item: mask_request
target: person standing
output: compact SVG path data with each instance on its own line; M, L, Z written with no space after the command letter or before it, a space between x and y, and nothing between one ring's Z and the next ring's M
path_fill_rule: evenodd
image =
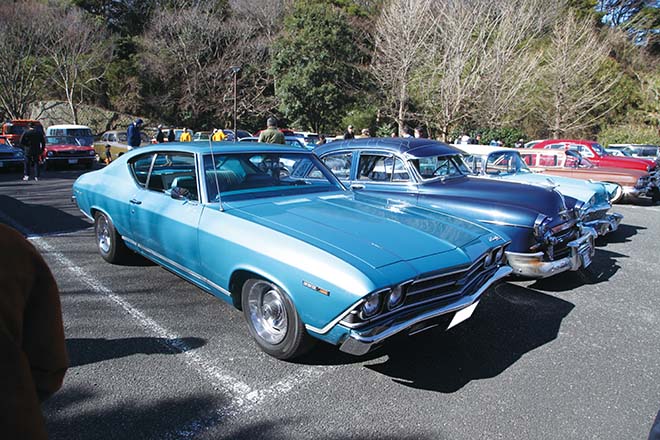
M165 137L164 133L162 129L162 125L158 125L157 130L157 132L155 138L157 143L164 143Z
M28 130L22 134L19 143L24 152L24 175L22 180L25 181L29 180L31 167L34 172L34 180L38 181L40 174L40 168L39 161L45 147L45 139L43 131L37 129L34 123L30 122L28 126Z
M425 138L424 132L422 127L419 126L414 129L414 137L417 138Z
M60 388L69 364L66 349L59 293L56 282L48 266L35 247L17 231L0 223L0 285L2 289L0 300L0 376L0 430L5 439L47 439L47 434L40 404Z
M327 143L325 135L321 134L320 136L319 134L319 139L316 143L317 146L323 145Z
M361 130L361 134L358 136L355 137L357 138L369 138L370 136L370 132L368 128L365 128Z
M192 137L190 131L187 129L189 128L184 128L179 140L181 142L190 142L192 141Z
M278 123L276 117L269 117L267 120L267 126L266 130L261 131L258 141L259 142L278 144L285 144L285 139L283 134L278 128Z
M344 140L354 139L355 137L353 129L354 131L354 129L352 125L347 126L347 130L344 134Z
M167 138L168 142L174 142L176 137L175 130L172 128L170 128L168 134Z
M215 142L217 142L222 141L226 139L226 135L224 133L221 129L214 129L213 132L211 140Z
M140 118L138 118L128 126L127 132L128 150L139 147L141 143L140 129L144 121Z

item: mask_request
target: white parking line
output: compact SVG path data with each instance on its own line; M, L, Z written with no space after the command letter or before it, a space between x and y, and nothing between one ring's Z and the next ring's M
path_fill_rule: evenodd
M164 436L164 438L190 438L217 425L228 417L234 417L249 411L271 399L276 399L307 383L315 380L325 372L321 367L302 366L292 374L264 389L253 389L248 385L225 372L216 364L216 359L209 359L197 353L171 331L162 326L98 281L90 274L54 248L41 237L33 236L30 239L39 250L50 258L93 291L103 296L120 307L132 317L144 328L163 339L162 343L171 349L182 352L185 364L195 370L198 374L207 379L216 389L220 389L230 394L231 404L215 410L187 423L172 433Z
M209 359L197 353L175 334L162 326L115 293L48 243L43 237L67 236L70 232L42 235L37 235L0 211L0 219L27 236L36 247L73 276L92 290L120 307L138 322L141 326L162 339L162 343L169 348L183 353L185 364L210 381L213 386L230 394L231 404L215 410L187 423L173 432L162 436L167 439L193 438L198 434L216 426L222 421L230 417L235 417L252 410L271 399L274 400L319 378L327 370L332 370L337 367L322 367L302 366L292 374L264 389L253 389L248 385L225 372L215 363L216 359Z

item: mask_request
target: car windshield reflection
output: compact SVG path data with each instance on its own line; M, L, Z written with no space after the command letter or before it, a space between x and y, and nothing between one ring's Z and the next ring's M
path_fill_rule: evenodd
M209 201L227 201L253 199L270 197L322 193L345 190L337 179L316 157L310 154L286 153L272 153L240 153L208 155L204 157L204 170Z
M445 178L459 177L470 174L469 168L458 154L450 156L438 156L420 157L409 160L417 170L424 181Z

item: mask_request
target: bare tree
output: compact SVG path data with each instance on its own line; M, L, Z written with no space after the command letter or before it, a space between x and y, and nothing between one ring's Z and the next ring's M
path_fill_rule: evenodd
M15 119L27 116L30 105L36 101L42 89L45 64L42 54L43 27L38 19L44 12L46 6L29 2L0 5L0 70L0 105L4 113L11 118Z
M620 73L614 73L614 69L606 69L610 47L601 40L589 20L580 20L571 12L556 23L553 29L550 45L546 49L543 56L543 91L538 108L550 131L555 138L567 132L583 129L592 125L617 105L613 102L614 95L610 92L620 78Z
M402 133L408 114L410 87L415 71L419 66L419 60L426 45L433 31L431 9L433 4L433 0L391 0L384 8L375 25L375 47L372 70L386 98L395 110L395 118Z
M52 7L46 14L40 18L41 23L50 23L43 47L52 65L52 74L50 78L53 83L64 95L70 110L73 123L78 123L78 105L83 102L85 93L91 91L93 85L105 74L105 66L111 52L111 48L108 37L100 26L96 24L81 9L73 7L66 9Z
M269 58L268 49L273 37L281 26L275 18L281 17L285 1L270 2L263 0L234 0L230 3L236 10L221 11L214 8L215 2L199 1L185 7L159 11L154 14L142 42L145 49L142 66L148 74L165 86L152 101L156 108L176 108L177 112L172 117L191 123L206 125L230 120L233 111L231 66L241 66L238 82L239 113L256 110L253 105L272 82L267 72Z
M480 122L481 126L492 128L514 124L530 106L528 94L539 79L541 55L536 47L543 36L547 34L560 15L563 5L561 1L551 2L544 0L494 0L490 2L490 12L482 21L489 29L487 40L482 43L483 51L478 62L482 63L482 77L483 85L479 87L483 92L474 108L474 119Z

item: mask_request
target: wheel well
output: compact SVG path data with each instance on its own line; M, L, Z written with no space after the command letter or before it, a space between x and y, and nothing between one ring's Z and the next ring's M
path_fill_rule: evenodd
M231 295L233 304L237 309L242 310L242 288L245 283L248 279L255 278L264 278L253 272L245 270L236 270L232 275L230 279L229 288Z

